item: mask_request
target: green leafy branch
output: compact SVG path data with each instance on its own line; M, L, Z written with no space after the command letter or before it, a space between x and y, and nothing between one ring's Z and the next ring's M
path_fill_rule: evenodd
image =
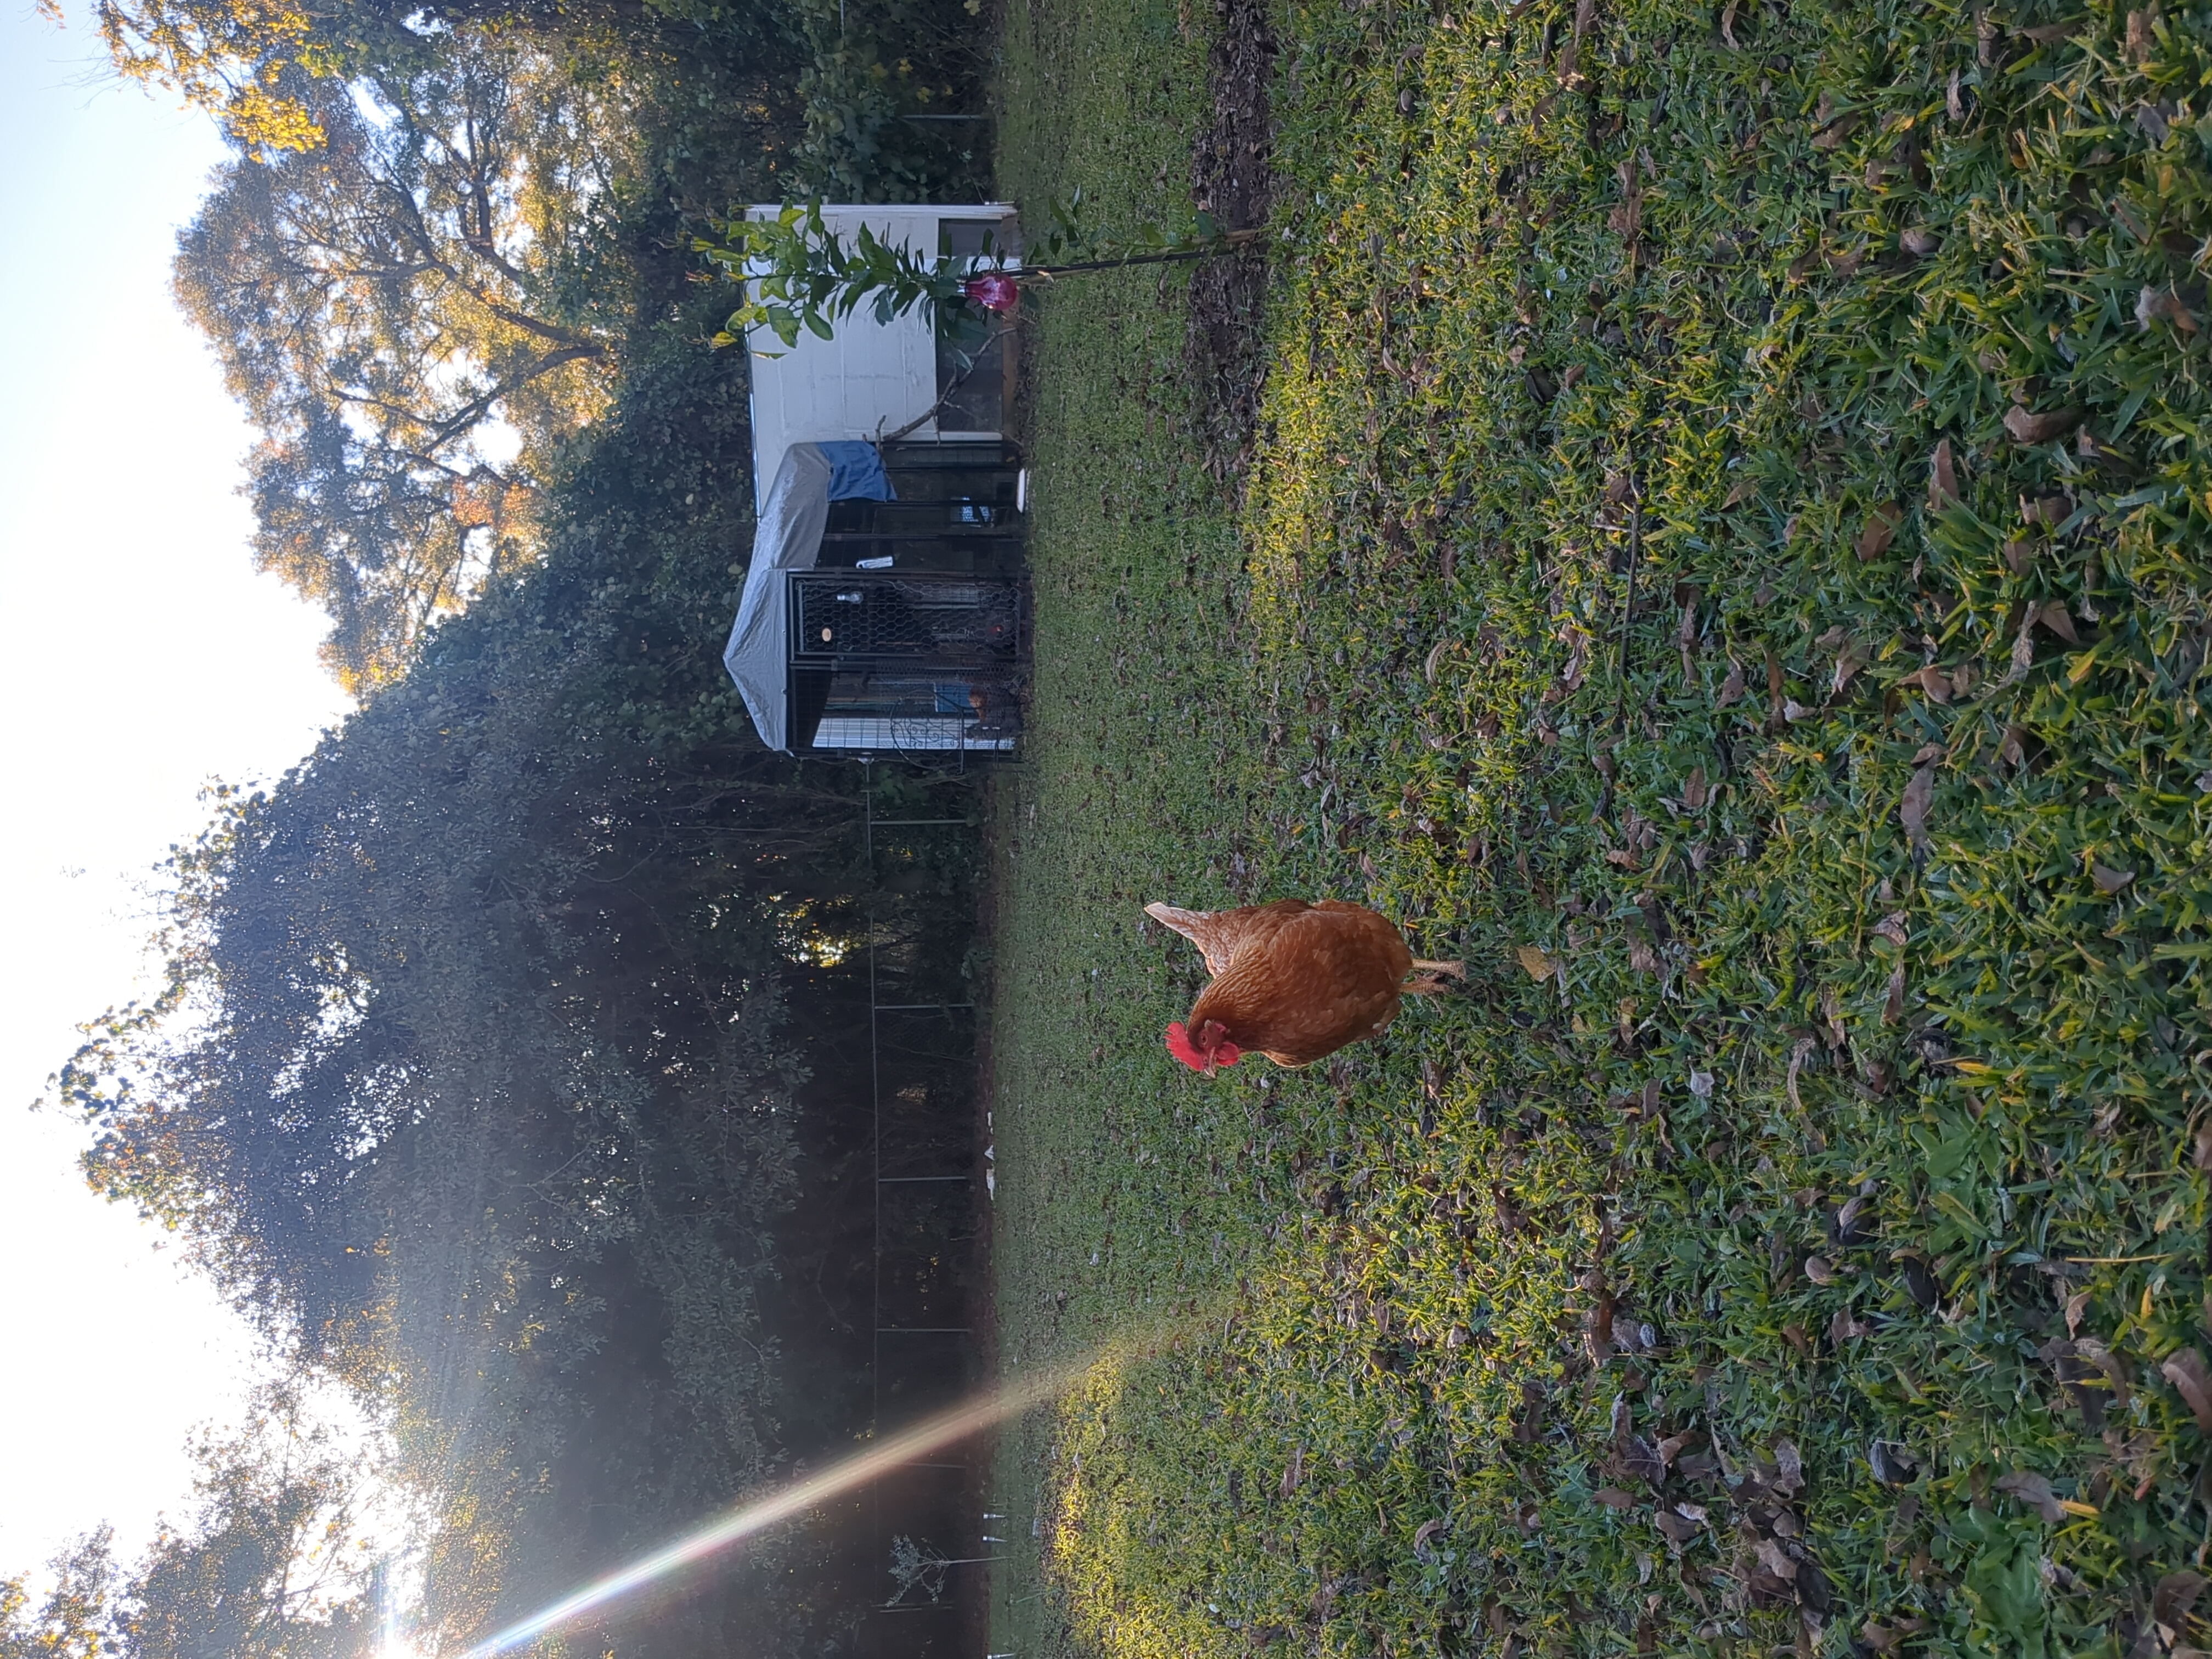
M714 237L695 240L695 248L744 289L744 300L713 340L717 348L736 343L754 330L766 327L787 348L795 347L801 329L825 339L866 301L878 323L885 324L926 303L939 333L955 340L981 338L987 313L1012 311L1021 288L1080 272L1226 255L1257 243L1258 229L1222 230L1209 213L1198 212L1186 228L1170 232L1144 222L1123 238L1096 234L1082 224L1080 192L1052 207L1052 227L1031 245L1026 263L1004 264L987 237L981 264L971 255L924 255L908 247L890 246L863 224L848 242L824 224L819 204L786 204L774 218L735 218L716 223Z

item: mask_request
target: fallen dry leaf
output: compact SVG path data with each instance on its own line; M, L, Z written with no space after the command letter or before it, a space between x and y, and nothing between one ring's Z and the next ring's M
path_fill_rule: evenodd
M2008 568L2014 576L2024 575L2033 562L2037 545L2027 538L2013 538L2004 543L2002 551Z
M2193 1571L2184 1570L2161 1576L2154 1587L2153 1602L2154 1615L2159 1623L2175 1628L2180 1626L2208 1584L2206 1577Z
M1868 1466L1875 1479L1884 1486L1902 1485L1911 1479L1918 1463L1899 1443L1875 1440L1868 1448Z
M2101 1341L2092 1338L2081 1338L2076 1344L2078 1354L2094 1363L2104 1375L2111 1389L2114 1407L2124 1410L2129 1407L2132 1395L2128 1367L2120 1355L2115 1353Z
M2005 729L1998 750L1999 759L2016 769L2025 764L2024 742L2030 733L2025 726L2016 723L2008 723Z
M1847 1246L1865 1243L1869 1236L1861 1231L1859 1224L1874 1205L1874 1193L1863 1191L1842 1206L1834 1217L1834 1236L1838 1243Z
M1533 944L1523 944L1516 948L1516 959L1533 979L1540 981L1552 976L1558 969L1559 963L1540 947Z
M1847 113L1825 126L1812 137L1811 142L1815 149L1828 150L1837 148L1858 125L1860 116L1855 112Z
M1808 1359L1813 1357L1813 1349L1809 1336L1802 1323L1793 1322L1783 1327L1782 1336L1801 1357Z
M1741 664L1731 659L1729 672L1716 701L1716 706L1725 708L1741 699L1745 694L1745 682L1743 671Z
M2135 313L2140 326L2148 330L2154 320L2164 319L2183 334L2192 337L2199 330L2198 319L2172 287L2159 289L2146 286L2141 289Z
M1425 1564L1433 1561L1434 1556L1429 1547L1430 1541L1447 1526L1447 1521L1443 1517L1435 1517L1423 1523L1417 1530L1413 1541L1413 1551L1416 1557Z
M2161 1366L2161 1374L2173 1385L2194 1415L2201 1431L2212 1435L2212 1379L2202 1354L2193 1347L2184 1347L2167 1358Z
M1654 1517L1656 1525L1672 1544L1679 1546L1687 1542L1697 1534L1698 1527L1696 1523L1670 1510L1661 1510Z
M1995 1483L1996 1490L2016 1497L2036 1510L2046 1522L2056 1523L2064 1519L2065 1512L2053 1493L2049 1480L2039 1473L2016 1471L2000 1477Z
M1878 557L1890 546L1902 518L1901 509L1893 502L1885 502L1874 508L1865 521L1856 544L1857 556L1863 563Z
M1897 1024L1903 1016L1906 973L1905 965L1901 960L1893 969L1888 979L1881 1021L1884 1025Z
M2071 406L2042 413L2033 413L2022 405L2015 404L2005 415L2002 423L2014 441L2029 446L2050 441L2071 430L2081 420L2081 412Z
M1793 1107L1802 1113L1803 1106L1798 1088L1798 1079L1805 1060L1812 1053L1815 1046L1814 1039L1808 1036L1798 1039L1793 1046L1786 1075L1786 1090Z
M1899 821L1908 836L1909 842L1916 852L1924 850L1929 844L1926 830L1928 815L1931 806L1934 782L1932 767L1924 764L1918 767L1904 791L1899 811Z
M1610 1508L1625 1510L1634 1507L1638 1500L1632 1494L1618 1487L1606 1486L1593 1492L1592 1498L1598 1503Z
M1866 658L1857 642L1852 642L1839 654L1834 665L1832 679L1832 696L1840 696L1851 680L1866 665Z
M1304 1468L1304 1449L1302 1445L1294 1449L1293 1456L1286 1467L1279 1482L1279 1492L1280 1496L1286 1498L1291 1496L1303 1479Z
M1803 1264L1803 1271L1807 1278L1817 1285L1825 1287L1833 1285L1838 1280L1838 1275L1832 1264L1818 1254L1807 1256Z
M1832 1319L1829 1332L1831 1341L1838 1345L1871 1334L1873 1327L1855 1318L1848 1309L1838 1309Z
M1731 488L1723 501L1723 508L1734 507L1747 500L1752 499L1757 493L1757 484L1753 480L1745 479L1739 482Z
M2118 893L2136 878L2136 872L2115 870L2093 860L2091 872L2094 884L2101 893L2109 896Z
M1907 228L1899 236L1900 244L1905 251L1917 258L1925 257L1933 252L1941 246L1941 239L1923 225Z
M1908 942L1905 911L1899 910L1886 915L1872 929L1877 935L1901 946Z
M2092 1295L2091 1291L2084 1290L2074 1294L2068 1298L2064 1307L2064 1318L2069 1338L2078 1335L2081 1322Z
M1930 459L1928 505L1929 512L1937 512L1956 504L1960 499L1960 489L1949 440L1946 438L1939 442Z
M2153 50L2154 40L2153 29L2156 16L2155 9L2130 10L2125 19L2124 54L2130 64L2140 65L2148 60Z
M1771 1448L1778 1468L1776 1487L1785 1498L1792 1496L1804 1485L1802 1454L1792 1440L1783 1438L1774 1442Z
M2071 615L2063 601L2051 600L2041 605L2035 612L2036 622L2069 643L2077 645L2080 641Z
M1938 667L1931 664L1901 678L1898 684L1917 687L1936 703L1947 705L1951 702L1953 694L1951 681Z

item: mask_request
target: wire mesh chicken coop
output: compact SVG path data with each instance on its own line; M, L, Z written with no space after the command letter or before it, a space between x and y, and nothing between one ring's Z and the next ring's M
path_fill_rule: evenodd
M765 501L743 599L724 658L764 741L789 753L820 751L918 759L1010 757L1017 749L1030 629L1024 568L1024 475L1012 446L994 441L873 445L814 443L791 446ZM841 450L862 450L893 497L833 499Z
M908 759L954 769L1016 753L1029 630L1023 572L1027 475L1004 434L1015 370L1014 335L1000 323L980 343L955 341L921 307L887 319L861 308L841 319L827 338L805 332L789 347L765 335L751 341L757 532L745 586L724 659L763 740L776 750ZM981 261L1019 250L1012 208L977 206L830 207L821 210L829 230Z
M789 748L906 756L1010 756L1016 747L1028 631L1022 568L1023 531L1017 458L1002 444L887 445L883 460L897 499L832 502L816 568L787 574Z

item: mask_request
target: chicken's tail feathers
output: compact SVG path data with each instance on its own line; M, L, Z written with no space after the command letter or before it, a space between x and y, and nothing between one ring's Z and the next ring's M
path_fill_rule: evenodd
M1158 922L1188 939L1197 939L1196 930L1209 920L1212 913L1180 908L1163 902L1154 902L1145 906L1145 912Z

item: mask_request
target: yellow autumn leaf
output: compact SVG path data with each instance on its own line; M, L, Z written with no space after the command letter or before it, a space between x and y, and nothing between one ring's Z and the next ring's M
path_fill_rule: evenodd
M1516 954L1520 963L1534 980L1540 981L1551 976L1557 971L1559 963L1540 947L1532 944L1524 944L1516 947Z

